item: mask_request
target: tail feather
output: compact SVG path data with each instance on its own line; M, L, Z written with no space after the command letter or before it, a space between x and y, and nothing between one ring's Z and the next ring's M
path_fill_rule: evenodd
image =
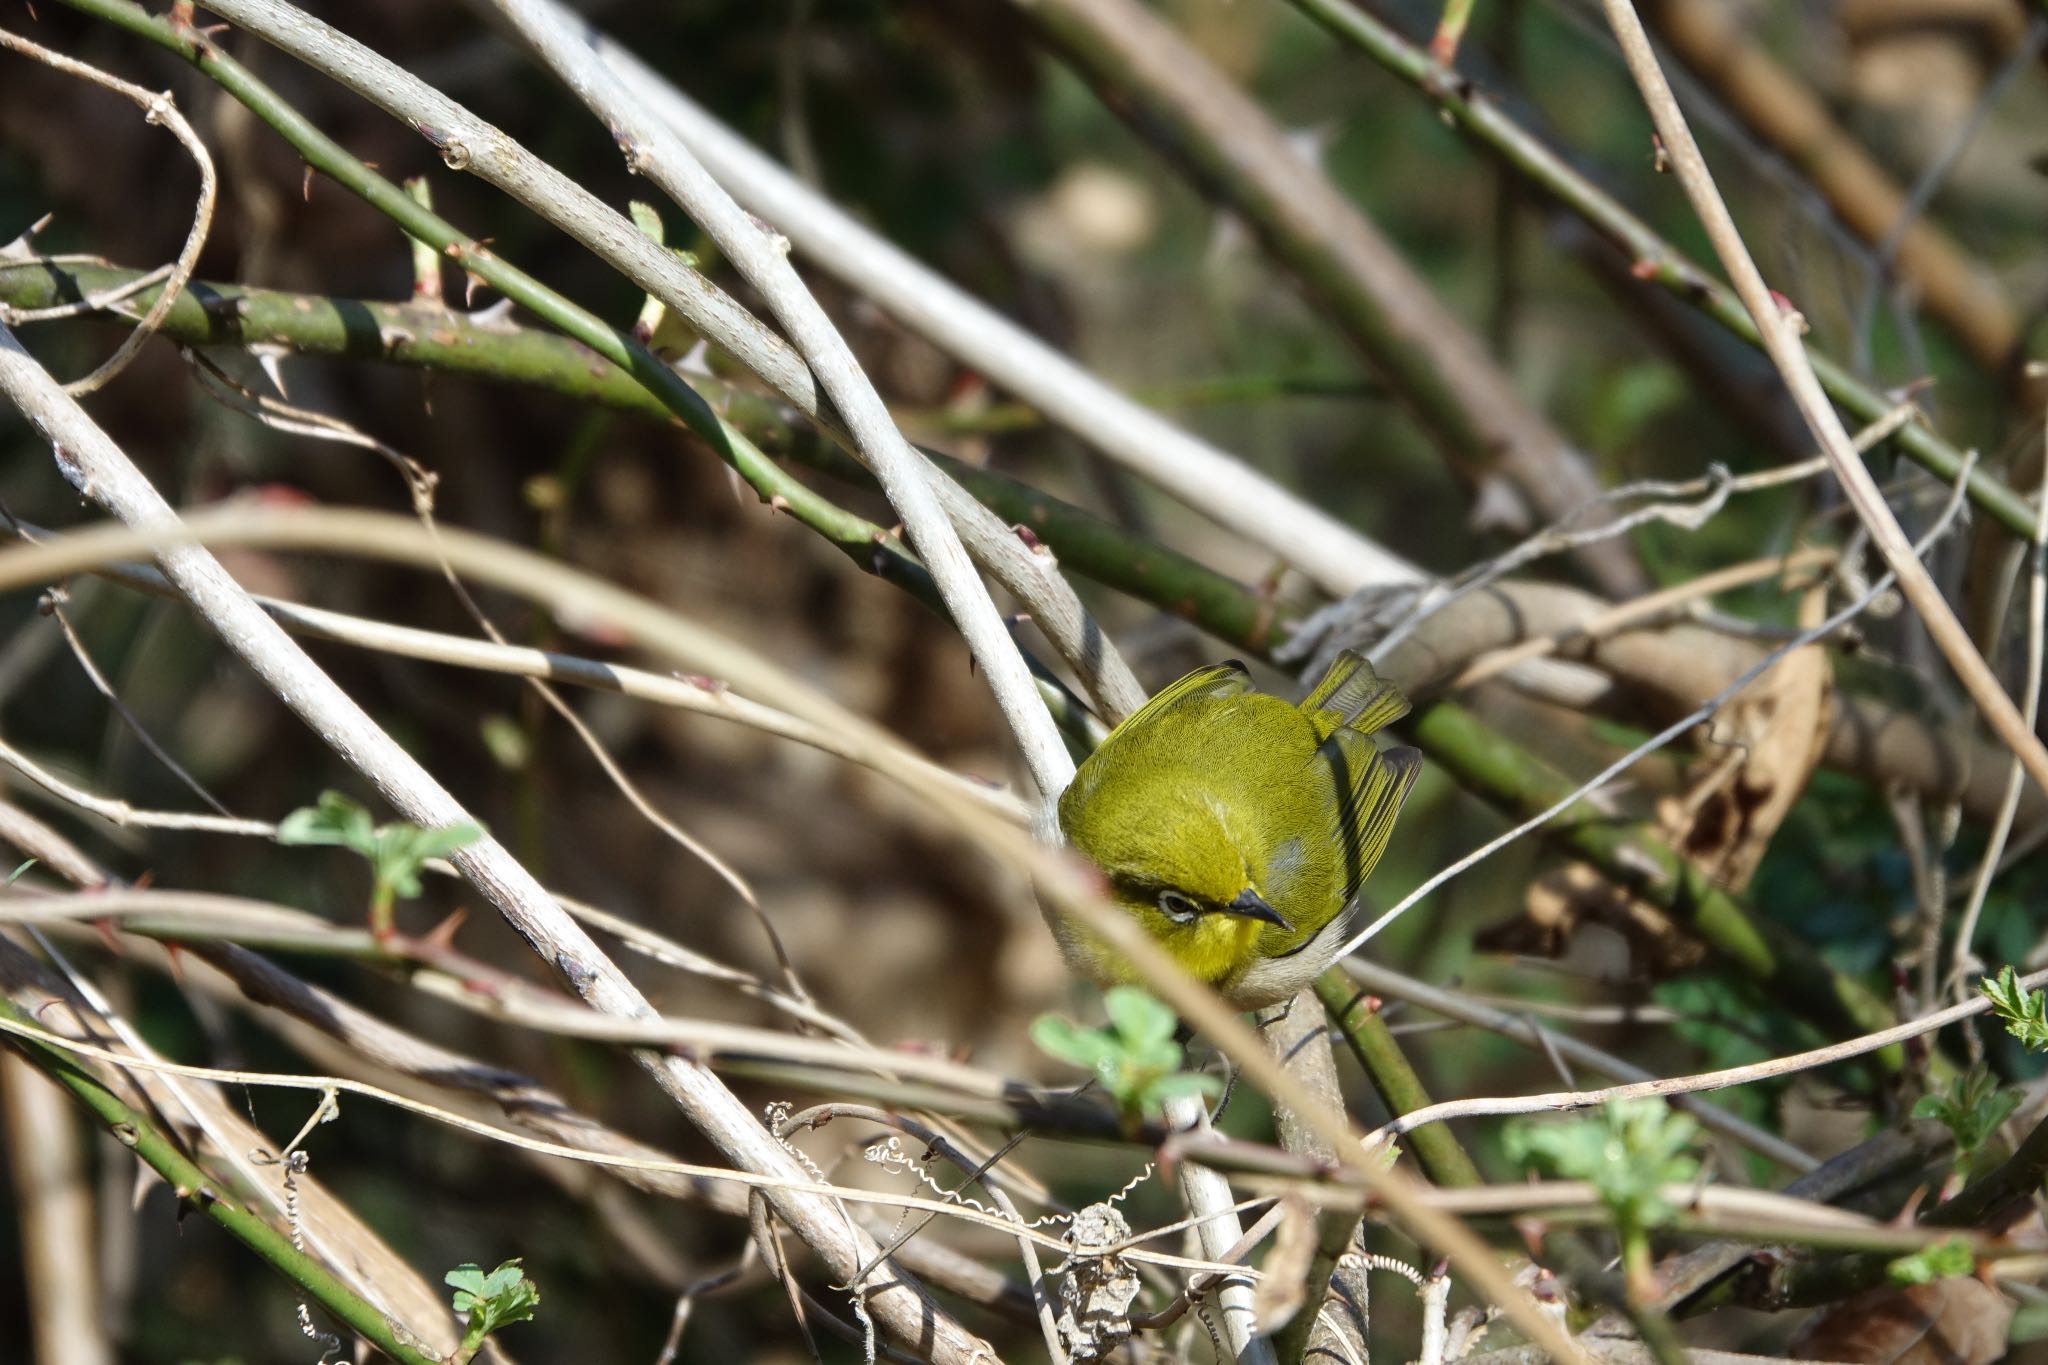
M1408 700L1394 685L1380 678L1367 660L1354 651L1345 650L1336 657L1323 677L1301 704L1303 711L1330 713L1340 717L1342 726L1364 734L1373 733L1405 715L1411 709Z

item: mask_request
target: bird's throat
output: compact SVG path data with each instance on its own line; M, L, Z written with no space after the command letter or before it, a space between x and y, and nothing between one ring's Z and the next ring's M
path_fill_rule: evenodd
M1229 914L1209 913L1170 936L1164 943L1176 959L1192 976L1214 985L1226 983L1241 974L1256 958L1258 940L1266 926L1256 921Z

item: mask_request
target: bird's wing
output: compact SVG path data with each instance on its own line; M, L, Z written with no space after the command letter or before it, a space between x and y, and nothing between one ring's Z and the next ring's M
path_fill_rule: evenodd
M1334 790L1331 804L1332 840L1341 860L1339 884L1347 903L1356 893L1383 853L1400 810L1422 765L1419 750L1400 746L1381 751L1359 730L1339 727L1317 748L1317 759L1328 763Z
M1234 659L1196 670L1160 690L1142 707L1117 728L1137 731L1146 723L1193 699L1220 699L1242 694L1252 689L1252 683L1244 664Z
M1348 649L1338 655L1317 685L1300 704L1305 713L1327 712L1339 725L1368 735L1406 714L1411 705L1398 689L1378 676L1367 659Z

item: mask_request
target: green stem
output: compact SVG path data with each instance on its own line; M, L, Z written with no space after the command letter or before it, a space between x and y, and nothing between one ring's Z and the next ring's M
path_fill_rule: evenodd
M165 334L192 345L279 344L303 351L410 365L534 386L659 420L674 416L639 380L578 341L516 326L480 326L464 315L427 308L194 283L164 318ZM1288 637L1298 617L1270 596L1028 485L945 457L935 458L1003 519L1028 527L1073 571L1183 617L1236 647L1263 658ZM1709 882L1647 829L1579 817L1551 834L1607 877L1682 915L1708 942L1762 982L1797 980L1801 992L1788 997L1810 1014L1818 1005L1831 1028L1850 1018L1857 1032L1894 1023L1888 1010L1857 983L1825 967L1807 945L1756 925L1739 902ZM1566 779L1463 709L1442 701L1424 709L1410 725L1416 742L1469 789L1502 808L1532 815L1571 788ZM815 431L791 423L781 405L735 386L716 395L728 421L752 437L748 449L788 456L838 476L866 481L867 472ZM41 308L113 289L133 278L136 271L36 265L0 268L0 302ZM929 580L911 561L886 558L870 524L861 522L844 544L866 568L897 565L907 586L929 588ZM132 305L146 310L153 296L145 290ZM1646 878L1646 859L1659 870Z
M577 340L511 322L479 323L474 314L430 304L382 302L251 288L235 284L193 280L178 297L158 328L165 337L190 346L278 346L297 353L395 364L537 388L666 423L675 421L672 411L632 376ZM32 261L0 264L0 301L24 310L78 302L120 288L143 273L132 269ZM153 286L137 293L122 306L140 316L162 292ZM133 316L99 312L87 318L132 326Z
M938 466L1007 522L1027 528L1054 551L1064 566L1086 577L1197 624L1220 639L1264 655L1286 639L1294 618L1270 597L1183 554L1137 536L1115 524L1023 482L936 452L927 452ZM872 482L864 468L809 429L792 427L772 411L756 411L760 401L737 397L728 410L732 420L754 433L766 449L852 481Z
M1827 1028L1832 1036L1860 1034L1889 1026L1897 1021L1884 1001L1856 979L1829 966L1811 945L1770 923L1756 921L1739 901L1644 825L1616 819L1581 801L1554 818L1543 833L1618 885L1671 916L1766 991ZM1409 733L1456 781L1512 815L1527 818L1561 801L1577 785L1526 750L1504 742L1498 733L1455 702L1437 701L1424 706L1408 720ZM1904 1067L1903 1050L1893 1046L1873 1055L1890 1071Z
M1690 1365L1691 1358L1675 1325L1668 1315L1654 1304L1654 1272L1649 1262L1649 1246L1647 1237L1638 1232L1624 1246L1624 1256L1628 1256L1630 1244L1638 1246L1644 1283L1652 1287L1639 1298L1635 1292L1636 1281L1633 1274L1629 1277L1629 1293L1623 1304L1623 1310L1637 1330L1639 1336L1659 1365Z
M1432 1104L1432 1099L1381 1016L1378 1002L1357 987L1337 968L1322 973L1314 985L1333 1027L1341 1034L1390 1113L1397 1117ZM1404 1142L1414 1151L1425 1173L1434 1184L1447 1187L1474 1187L1482 1183L1475 1165L1447 1123L1429 1124L1405 1136Z
M518 327L482 326L454 311L194 283L163 320L167 335L197 345L279 344L310 352L379 360L528 384L666 421L707 414L704 399L629 338L492 257L471 265L536 313L561 321L567 338ZM1290 633L1295 614L1269 596L1015 480L941 457L945 469L1005 519L1031 528L1071 569L1186 618L1227 642L1265 658ZM1786 984L1795 1003L1833 1026L1865 1031L1894 1023L1889 1010L1857 982L1826 967L1807 944L1754 922L1738 902L1646 830L1582 817L1553 835L1610 879L1677 915L1710 944L1766 985ZM780 405L735 386L719 396L727 416L707 436L762 493L832 540L860 566L935 602L930 579L897 540L788 477L762 450L777 450L836 474L866 479L865 471L814 431L793 425ZM409 230L452 241L460 236L399 190L360 166L224 57L202 51L122 0L66 0L180 51L288 135L312 165L357 180ZM1415 740L1465 786L1498 805L1530 815L1570 789L1568 781L1461 708L1440 701L1411 722ZM0 300L38 308L106 291L134 277L134 271L36 265L0 269ZM145 290L133 304L146 309L153 295ZM1894 1068L1898 1054L1880 1054Z
M1614 1276L1581 1238L1564 1234L1562 1226L1554 1223L1543 1244L1547 1261L1589 1301L1613 1307L1630 1319L1649 1354L1660 1365L1689 1365L1690 1358L1670 1317L1650 1299L1639 1299L1635 1293L1636 1273L1651 1276L1650 1245L1645 1230L1617 1219L1614 1228L1622 1253L1624 1276Z
M369 921L373 939L380 945L390 939L394 931L395 921L395 891L390 884L380 879L373 889L369 912Z
M1292 0L1295 6L1434 102L1447 120L1628 254L1633 277L1657 284L1716 321L1749 345L1762 348L1755 324L1732 290L1694 263L1617 200L1590 181L1536 135L1520 125L1479 88L1349 0ZM1861 382L1834 360L1809 346L1807 353L1824 390L1859 426L1874 422L1894 408L1897 400ZM2032 542L2035 517L2025 498L1981 468L1971 472L1967 495L2012 534ZM1921 423L1905 427L1893 440L1909 458L1951 484L1963 468L1963 453Z
M177 299L158 329L167 337L192 346L283 346L296 352L389 363L537 388L670 423L675 414L633 376L577 340L509 323L478 324L470 315L441 308L282 292L195 281ZM1263 651L1285 638L1286 624L1272 599L1171 549L1144 541L1111 523L1022 482L928 451L933 460L1005 520L1028 527L1074 568L1095 580L1195 622L1220 638ZM874 483L867 470L813 428L791 423L786 406L740 387L706 378L703 395L760 451L799 462L866 487ZM72 303L121 288L142 272L107 267L0 262L0 303L31 310ZM878 528L858 521L843 544L872 559ZM929 601L928 578L907 558L882 576L900 576ZM148 310L159 291L146 288L128 302L137 313ZM132 326L132 317L97 313L99 319Z
M16 1036L9 1038L29 1061L67 1090L119 1140L162 1177L184 1205L197 1209L286 1277L326 1311L401 1365L439 1365L439 1358L411 1344L381 1310L356 1295L315 1259L294 1248L290 1238L250 1207L233 1198L144 1115L130 1107L63 1049ZM0 1011L15 1023L34 1027L36 1022L9 1000L0 999Z
M1469 23L1475 0L1446 0L1438 26L1431 40L1429 52L1433 60L1446 67L1453 63L1464 33Z

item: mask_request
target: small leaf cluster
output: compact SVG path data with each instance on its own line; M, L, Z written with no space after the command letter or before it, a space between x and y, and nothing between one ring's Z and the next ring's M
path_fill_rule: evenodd
M1975 1271L1975 1254L1968 1241L1961 1238L1951 1238L1922 1248L1918 1251L1887 1263L1887 1274L1892 1283L1903 1286L1925 1285L1940 1279L1972 1275Z
M2048 1050L2048 993L2027 989L2021 986L2014 968L2008 964L1995 979L1987 978L1980 982L1980 990L1992 1003L1992 1009L2011 1035L2027 1048L2034 1051Z
M1913 1118L1935 1118L1951 1130L1956 1147L1958 1168L1966 1164L2018 1106L2021 1096L2016 1088L2002 1088L1982 1063L1953 1079L1947 1093L1922 1095L1911 1110Z
M538 1287L526 1276L517 1257L486 1274L475 1262L462 1264L444 1275L444 1282L454 1288L451 1305L456 1313L468 1315L466 1331L454 1357L458 1363L472 1360L486 1337L508 1325L533 1319L540 1297Z
M1104 994L1111 1026L1104 1029L1088 1029L1058 1015L1046 1014L1035 1020L1030 1034L1039 1048L1054 1057L1090 1070L1126 1116L1157 1116L1170 1099L1187 1095L1215 1096L1222 1089L1219 1077L1182 1071L1183 1049L1173 1038L1175 1018L1171 1008L1136 987L1117 986Z
M1541 1168L1556 1176L1590 1182L1626 1236L1669 1222L1676 1211L1663 1194L1663 1186L1694 1181L1700 1164L1687 1150L1698 1140L1699 1126L1690 1116L1671 1110L1660 1097L1611 1100L1597 1117L1510 1125L1503 1140L1508 1155L1521 1164Z
M468 846L484 836L478 825L465 823L429 830L404 821L375 826L368 810L340 792L324 791L315 807L295 809L279 823L276 838L281 844L337 846L351 849L370 863L373 879L372 916L387 916L394 900L421 895L420 872L426 862Z

